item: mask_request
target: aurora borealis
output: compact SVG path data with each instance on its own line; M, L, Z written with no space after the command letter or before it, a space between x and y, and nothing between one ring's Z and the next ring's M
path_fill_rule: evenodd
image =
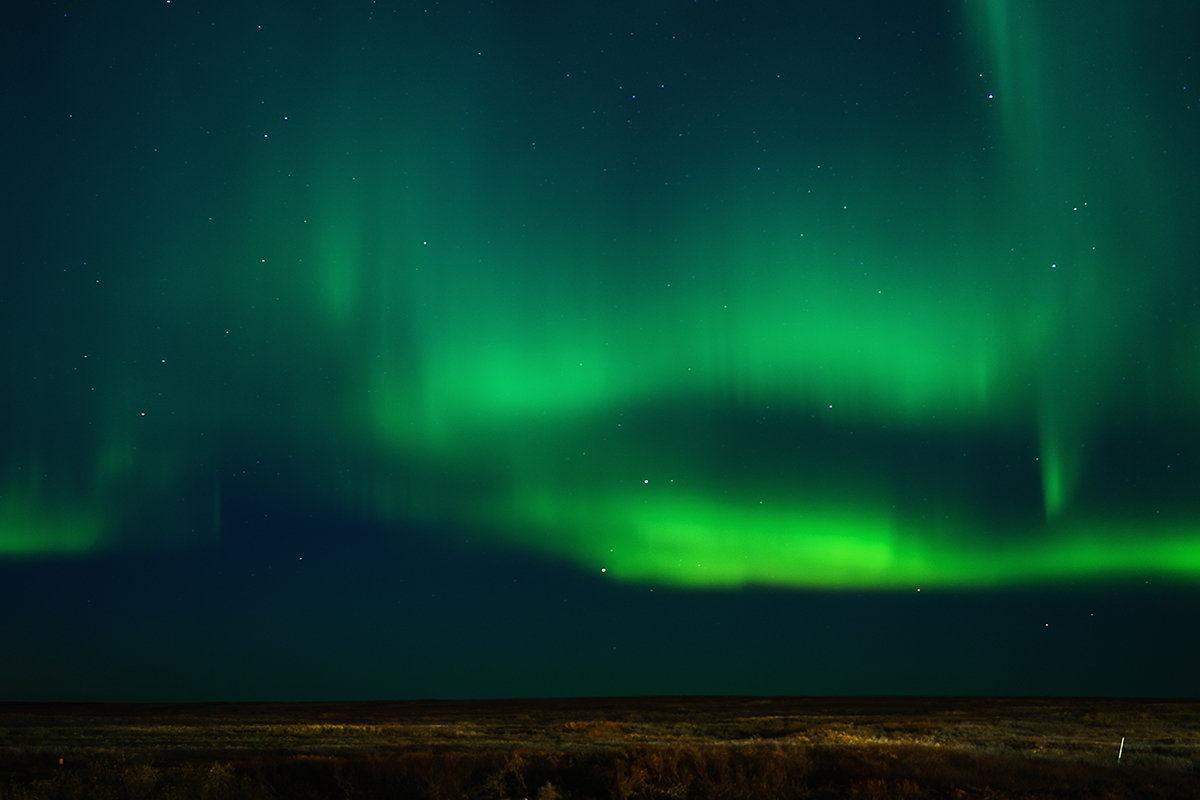
M807 4L685 1L594 5L482 2L261 4L135 3L102 12L81 3L32 3L7 37L6 287L0 295L4 385L0 465L0 591L15 617L0 632L31 658L0 669L13 697L459 696L546 693L1188 693L1185 672L1144 666L1199 653L1170 629L1200 611L1200 284L1193 278L1200 246L1200 60L1187 4L1000 2ZM956 678L925 674L913 652L867 671L857 637L877 638L886 619L927 654L964 635L966 652L942 661ZM477 645L509 664L550 630L567 637L545 680L452 667ZM283 680L285 653L324 635L374 665L350 679L324 656ZM826 664L787 672L800 651L777 635L819 605ZM87 652L110 664L172 663L183 677L140 684L111 665L82 680ZM214 678L213 663L242 646L260 654L244 678ZM1055 645L1020 638L1043 635L1058 611L1076 627ZM710 649L724 641L746 655L755 677ZM1111 625L1146 612L1159 622L1134 634ZM1076 685L1062 674L1087 662L1094 676ZM693 626L707 656L682 643Z

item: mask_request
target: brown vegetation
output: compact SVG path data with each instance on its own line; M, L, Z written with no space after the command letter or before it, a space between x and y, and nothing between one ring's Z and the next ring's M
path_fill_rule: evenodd
M0 800L67 798L357 798L587 800L730 798L1196 798L1200 784L1200 703L1186 701L813 699L664 699L427 703L135 706L0 705ZM1119 763L1116 756L1122 736L1127 742Z

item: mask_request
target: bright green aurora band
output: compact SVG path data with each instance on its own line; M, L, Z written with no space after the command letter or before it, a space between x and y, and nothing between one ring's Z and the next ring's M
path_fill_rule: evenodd
M306 106L277 109L238 189L247 219L213 218L186 248L217 269L173 269L170 280L146 288L147 315L168 334L98 371L81 447L30 446L28 466L1 476L0 554L15 558L129 545L143 527L172 542L220 534L222 492L239 479L224 457L242 441L285 449L292 479L313 497L388 524L464 529L620 581L697 586L772 585L825 588L975 587L1164 574L1200 578L1200 502L1192 494L1200 382L1200 324L1171 310L1174 287L1194 264L1192 221L1180 206L1178 166L1165 156L1163 111L1149 109L1137 67L1145 50L1107 47L1098 67L1091 36L1121 37L1123 3L1079 29L1056 4L992 2L967 2L957 68L929 107L890 106L879 118L781 111L803 75L739 95L689 93L637 68L612 104L571 101L567 76L546 107L506 83L519 64L444 78L411 53L405 104L371 104L382 83L354 95L355 68L334 66ZM40 424L55 425L86 424L76 410ZM164 238L154 256L188 258Z

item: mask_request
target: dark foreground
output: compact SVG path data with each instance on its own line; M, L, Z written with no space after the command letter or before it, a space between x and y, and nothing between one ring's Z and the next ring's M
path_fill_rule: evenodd
M1200 701L1079 699L711 698L272 704L126 705L0 704L0 798L351 798L599 800L634 798L772 798L1200 798Z

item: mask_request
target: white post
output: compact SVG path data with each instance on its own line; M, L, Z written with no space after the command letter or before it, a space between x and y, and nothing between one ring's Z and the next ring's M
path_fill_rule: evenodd
M1125 738L1126 737L1122 737L1119 750L1118 756L1118 760L1120 761L1123 753L1123 749Z

